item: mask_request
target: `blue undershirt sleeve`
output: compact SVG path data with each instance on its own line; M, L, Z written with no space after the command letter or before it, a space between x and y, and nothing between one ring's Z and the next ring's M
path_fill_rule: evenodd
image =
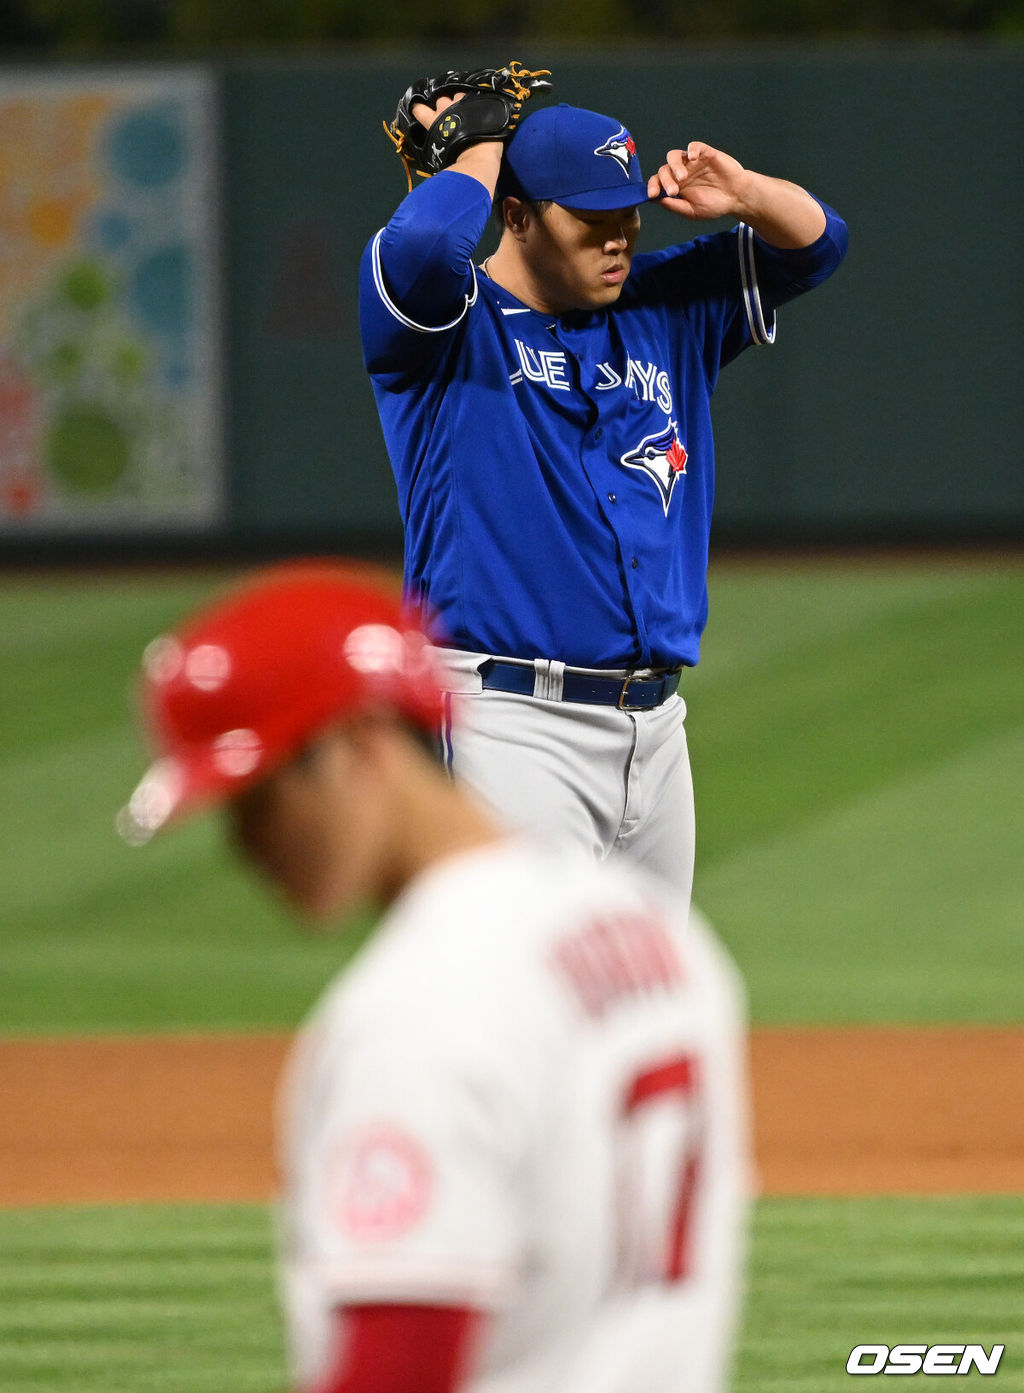
M404 199L380 235L379 254L385 290L397 308L416 324L429 328L448 324L463 309L473 284L473 255L484 231L492 203L485 188L474 178L449 169L421 183Z

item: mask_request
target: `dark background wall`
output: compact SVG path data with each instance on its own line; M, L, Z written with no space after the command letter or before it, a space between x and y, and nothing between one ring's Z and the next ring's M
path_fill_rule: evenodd
M717 403L719 474L716 529L720 543L1020 540L1024 535L1024 362L1019 340L1024 308L1019 252L1024 205L1024 49L1020 45L915 40L627 50L545 49L559 99L603 109L631 125L646 170L670 145L705 138L751 166L804 184L843 213L851 227L850 256L831 283L781 312L776 347L749 351L722 376ZM200 540L203 549L391 548L400 540L394 492L358 345L356 282L361 248L404 194L404 175L379 125L417 72L480 61L478 51L420 50L371 56L220 63L228 510L223 529ZM646 214L642 245L664 245L694 230L656 208Z

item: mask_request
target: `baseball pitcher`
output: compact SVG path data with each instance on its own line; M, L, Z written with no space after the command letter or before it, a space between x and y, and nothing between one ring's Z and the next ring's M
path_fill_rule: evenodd
M680 144L644 179L633 134L619 119L562 103L521 114L548 81L514 63L502 69L447 73L413 83L388 129L409 172L411 191L366 248L360 272L363 348L397 485L404 530L406 591L434 615L449 661L450 708L462 707L457 733L446 731L451 767L510 819L583 846L599 860L621 852L670 879L684 900L690 895L695 817L679 674L696 663L707 614L706 576L715 469L710 404L720 371L748 347L773 343L779 306L825 281L844 256L848 233L838 214L796 184L755 172L699 139ZM736 226L655 252L636 253L641 217L678 219L684 237L694 223L728 216ZM478 265L474 260L492 205L501 225L497 250Z

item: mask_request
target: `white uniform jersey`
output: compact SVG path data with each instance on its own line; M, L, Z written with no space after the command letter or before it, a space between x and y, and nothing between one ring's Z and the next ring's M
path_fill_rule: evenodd
M619 867L509 839L445 861L420 878L396 903L354 964L328 989L296 1044L281 1093L282 1281L295 1374L302 1389L322 1377L333 1357L334 1307L361 1303L453 1304L491 1313L466 1393L714 1393L725 1386L738 1301L749 1172L742 994L734 967L705 925L674 923L658 891Z

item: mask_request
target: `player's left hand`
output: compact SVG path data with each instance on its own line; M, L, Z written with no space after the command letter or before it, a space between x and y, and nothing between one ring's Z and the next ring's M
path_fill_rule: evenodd
M671 211L689 219L706 220L735 214L741 198L741 191L749 175L743 166L732 157L700 141L690 141L687 148L669 151L661 168L648 179L648 195Z

